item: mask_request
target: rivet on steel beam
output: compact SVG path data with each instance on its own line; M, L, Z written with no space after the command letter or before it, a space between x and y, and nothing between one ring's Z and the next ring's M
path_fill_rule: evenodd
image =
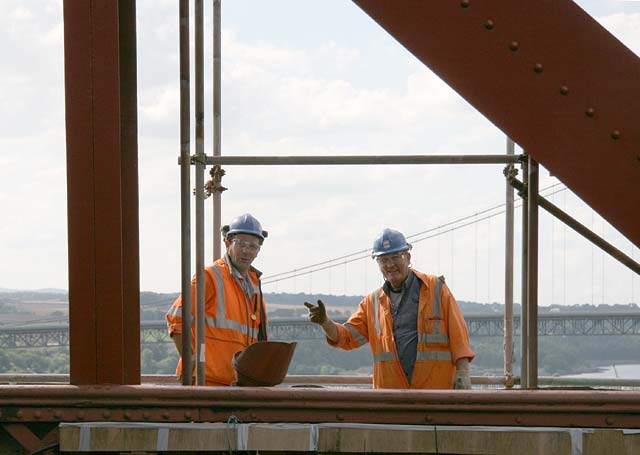
M184 416L186 420L192 420L192 413L190 412L185 412Z
M426 423L432 422L433 420L431 416L429 415L425 415L425 419L424 419Z
M590 107L586 109L585 114L589 117L594 117L595 113L595 109L592 107Z
M18 419L22 419L24 416L24 415L23 411L20 410L16 412L16 416Z
M615 140L616 140L620 139L621 135L620 131L618 130L613 130L611 134L611 138Z
M143 412L142 417L143 415L143 419L148 420L150 416L148 412L144 411L146 412Z
M605 419L605 423L608 425L612 425L614 424L614 420L610 417L606 417Z
M460 5L463 8L468 8L470 5L470 0L461 0Z
M126 420L130 420L131 418L131 413L127 411L124 413L124 417Z
M105 419L109 419L111 416L111 412L107 410L104 410L102 414Z
M495 24L493 20L489 19L485 22L485 24L484 25L487 30L491 30L494 28Z
M540 63L536 63L534 66L534 72L538 73L539 74L543 72L543 65Z
M517 416L515 417L515 421L517 424L521 424L523 420L521 416Z
M42 416L42 412L40 411L35 411L34 416L35 419L39 420Z
M85 417L84 412L78 412L77 415L77 419L79 420L83 420Z
M515 52L516 51L519 49L519 45L518 41L511 41L509 45L509 48L510 50Z
M568 95L569 91L569 90L568 86L564 85L560 87L560 94L563 95Z
M336 420L341 421L345 420L344 419L344 416L341 414L336 414Z
M59 420L61 419L61 412L59 411L55 411L53 414L54 419Z
M168 420L169 418L170 417L168 412L163 412L162 417L163 419Z

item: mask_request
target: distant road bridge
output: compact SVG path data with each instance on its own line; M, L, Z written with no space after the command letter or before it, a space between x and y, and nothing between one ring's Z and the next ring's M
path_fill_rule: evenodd
M539 315L538 330L539 336L593 336L616 335L640 335L640 312L627 312L625 313L545 313ZM13 328L0 328L0 348L33 348L69 346L68 325L42 325ZM321 329L304 318L285 318L270 320L270 340L301 340L320 339L324 337ZM504 333L504 319L502 315L485 314L477 315L469 314L465 316L471 337L502 337ZM141 322L141 343L160 343L169 342L165 323L160 321ZM520 332L520 317L514 317L514 335L518 336ZM345 322L344 318L335 321Z

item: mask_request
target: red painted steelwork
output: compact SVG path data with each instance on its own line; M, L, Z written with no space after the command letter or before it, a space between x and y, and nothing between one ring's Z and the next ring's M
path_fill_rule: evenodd
M63 421L118 421L199 422L226 421L233 414L243 422L297 422L304 423L337 422L404 424L495 425L548 426L561 427L640 428L640 395L636 392L614 391L538 390L534 391L480 390L471 391L291 389L281 388L151 387L145 386L2 386L0 390L0 422L17 423L35 421L35 413L39 412L38 422Z
M80 2L66 0L64 4L65 48L65 85L67 140L67 167L69 246L69 300L71 352L71 382L75 384L109 383L114 384L139 383L139 335L137 176L137 147L135 83L135 8L129 4L120 15L118 2L99 0Z
M131 0L119 0L120 79L121 170L122 174L122 210L123 214L122 235L123 249L126 253L123 257L123 310L124 344L126 348L124 354L124 384L140 384L140 318L139 251L138 162L137 119L137 105L136 22L136 2Z
M521 1L505 0L435 1L413 0L352 0L404 46L489 119L582 198L636 245L640 247L640 212L629 207L640 207L640 192L636 189L640 178L640 129L637 124L640 113L640 59L571 0L537 0Z

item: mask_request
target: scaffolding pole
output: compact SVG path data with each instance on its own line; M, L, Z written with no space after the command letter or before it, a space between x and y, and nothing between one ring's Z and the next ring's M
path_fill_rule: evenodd
M182 161L180 172L181 211L181 275L182 317L182 350L181 354L182 362L182 385L192 385L192 366L193 362L191 336L192 315L191 310L191 249L190 200L191 196L190 167L188 163L190 152L190 60L189 33L189 0L180 0L179 6L180 74L180 154Z
M213 156L217 157L221 156L221 0L214 0L213 3ZM212 197L213 205L213 260L215 261L221 257L221 237L220 233L221 225L221 189L214 185ZM216 179L212 177L214 184Z
M627 267L635 273L640 274L640 264L620 250L602 238L597 235L588 228L572 217L541 195L538 195L537 200L539 206L568 226L615 259ZM514 178L510 180L510 184L519 191L523 191L525 184Z
M538 386L537 375L538 377L538 206L537 199L539 187L539 164L530 156L528 170L529 180L527 189L528 209L528 242L527 247L528 253L527 260L527 266L528 326L528 336L527 340L528 354L527 388L535 390Z
M527 247L528 243L528 200L526 196L525 189L520 192L522 203L522 223L521 248L522 252L521 257L521 301L520 336L521 358L520 367L521 387L525 389L529 387L528 376L528 350L527 341L529 336L528 313L528 251ZM526 188L529 179L528 172L528 158L526 155L522 162L522 171L524 186Z
M203 0L195 0L195 113L196 123L195 127L196 153L195 191L196 195L196 385L205 385L205 369L204 304L205 300L204 277L204 181L205 161L206 157L204 149L204 56L203 29Z
M514 245L514 198L513 189L508 180L506 182L505 227L505 301L504 324L504 369L505 383L509 388L513 383L513 271L514 263L513 259ZM515 156L515 146L514 141L507 137L506 151L508 156Z
M516 163L520 157L515 155L504 155L497 154L493 155L355 155L333 156L215 156L206 156L206 165L378 165L382 164L389 165L418 164L503 164ZM192 159L192 164L196 161Z

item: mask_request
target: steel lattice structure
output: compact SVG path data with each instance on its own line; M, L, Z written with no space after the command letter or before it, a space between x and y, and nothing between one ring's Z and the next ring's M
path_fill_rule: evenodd
M600 313L543 314L539 316L538 331L539 336L594 336L617 335L640 335L640 313ZM35 348L68 346L69 339L68 326L64 325L53 326L25 327L0 330L0 348ZM315 325L302 318L288 318L284 319L275 319L270 322L270 338L274 340L307 340L324 338L322 331ZM466 319L470 337L502 337L504 333L504 318L500 315L467 315ZM165 324L161 322L147 322L141 324L141 343L160 343L169 342ZM514 328L516 337L520 334L520 317L514 317ZM347 319L337 319L339 323Z

